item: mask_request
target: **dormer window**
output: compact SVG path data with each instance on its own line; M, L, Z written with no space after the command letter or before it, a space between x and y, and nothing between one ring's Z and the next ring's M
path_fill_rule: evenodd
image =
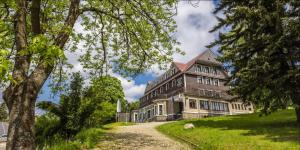
M209 73L209 67L207 66L204 67L204 72L207 73Z

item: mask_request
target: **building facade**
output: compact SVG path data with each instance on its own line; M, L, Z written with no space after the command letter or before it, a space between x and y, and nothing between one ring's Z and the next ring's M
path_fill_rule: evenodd
M226 93L229 89L229 87L224 85L229 76L227 72L223 69L222 65L223 64L216 60L217 56L211 50L207 50L185 64L176 62L173 62L169 70L155 80L147 84L143 97L140 98L140 108L135 115L135 122L156 121L163 121L181 119L198 118L222 115L233 115L238 114L253 113L253 107L251 103L246 105L238 101L232 101L232 97Z

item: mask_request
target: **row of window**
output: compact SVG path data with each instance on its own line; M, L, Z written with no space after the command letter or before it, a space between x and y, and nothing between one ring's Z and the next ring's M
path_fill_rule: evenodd
M176 72L177 71L176 68L172 68L166 72L156 80L151 82L149 85L149 88L151 88L155 86L168 78L174 75Z
M143 119L148 119L154 116L155 115L163 115L163 105L158 105L158 107L156 106L154 106L154 108L148 110L144 113L140 113L140 118Z
M247 110L247 109L246 105L242 104L232 104L232 109L243 110ZM251 111L251 108L248 109Z
M170 82L167 83L161 86L155 90L151 92L147 95L146 96L146 100L150 99L151 98L155 97L159 94L161 94L165 92L163 91L167 91L172 88L178 86L176 87L181 87L183 83L182 78L177 78L179 79L175 79Z
M205 66L203 65L197 64L199 65L195 65L196 69L195 67L195 72L200 72L212 74L216 75L219 74L219 73L216 67Z
M199 89L199 95L202 96L212 97L217 98L221 98L222 96L222 95L221 91L207 90L203 89Z
M197 76L197 83L202 84L212 85L219 86L219 79L215 79L210 77L201 76Z
M227 103L219 102L213 102L212 100L212 102L201 100L200 99L199 108L205 110L221 111L226 111L230 110L228 109L228 105ZM196 100L194 99L189 99L189 105L190 109L197 109Z

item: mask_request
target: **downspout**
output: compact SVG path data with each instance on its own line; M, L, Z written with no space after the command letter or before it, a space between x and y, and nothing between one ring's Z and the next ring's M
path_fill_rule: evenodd
M186 74L184 72L184 92L186 92Z

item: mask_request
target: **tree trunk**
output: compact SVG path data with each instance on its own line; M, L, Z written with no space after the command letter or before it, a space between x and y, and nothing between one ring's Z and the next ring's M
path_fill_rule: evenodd
M295 109L297 121L297 122L300 126L300 107L296 107Z
M42 84L39 86L34 86L37 85L33 82L30 82L30 80L27 80L17 86L11 88L11 93L10 90L6 90L4 94L4 99L8 106L9 112L9 121L8 136L6 148L8 150L35 150L36 147L35 140L34 124L35 120L35 104L37 96ZM44 83L44 81L41 82Z

